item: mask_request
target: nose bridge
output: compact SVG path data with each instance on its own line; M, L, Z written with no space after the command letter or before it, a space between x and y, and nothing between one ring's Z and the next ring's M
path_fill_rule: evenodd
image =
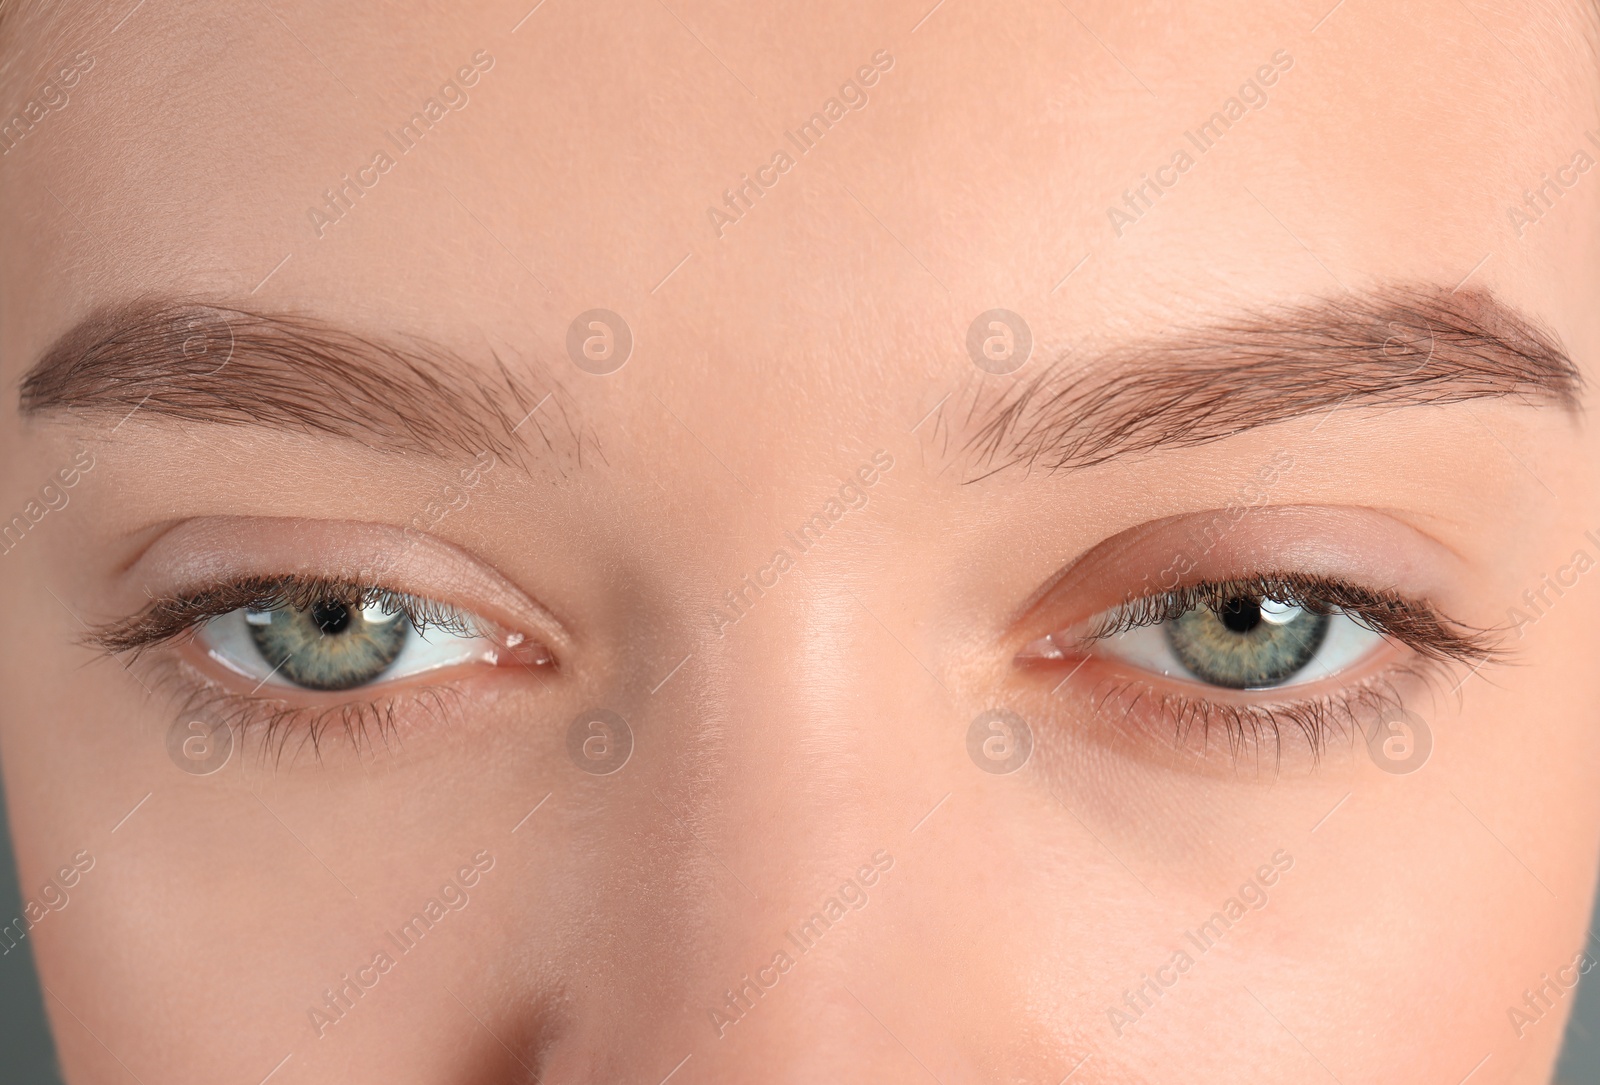
M903 729L884 725L913 698L925 697L934 683L862 604L861 569L873 560L895 462L891 453L856 452L827 473L798 468L771 476L768 499L734 512L736 546L698 555L707 590L699 597L679 601L697 658L682 694L694 698L691 727L674 727L688 761L681 776L702 781L688 797L737 820L759 819L762 831L736 834L735 846L758 848L753 865L823 856L850 841L851 824L861 824L893 763L885 760L885 749Z
M814 546L747 606L738 622L705 639L705 661L699 676L716 748L707 761L719 766L701 798L720 807L729 846L775 884L790 884L807 873L824 880L885 844L884 833L923 798L916 783L939 773L938 720L949 713L949 696L900 636L868 608L859 584L861 543L852 548L841 538L828 554Z
M677 1003L648 1047L663 1055L685 1040L696 1050L694 1077L704 1081L908 1080L891 1041L851 992L883 939L894 937L886 903L895 888L897 854L919 806L931 805L932 754L907 740L906 715L928 700L932 679L850 591L845 555L810 553L754 592L737 621L706 635L667 712L675 717L645 798L659 819L656 860L695 898L650 904L656 914L636 917L683 947L654 995Z
M883 740L866 722L885 711L884 679L862 657L863 616L844 592L832 590L815 575L809 582L793 581L770 590L733 630L708 638L692 680L685 683L673 714L684 713L669 729L673 749L666 751L661 797L688 831L713 843L725 873L744 884L745 896L776 902L793 887L829 878L839 866L871 851L884 767L873 746Z
M902 858L911 826L946 792L955 762L939 741L950 698L906 643L901 623L915 621L911 610L891 614L874 596L862 570L877 562L889 456L873 465L868 453L841 497L841 479L815 477L723 526L733 546L708 545L704 535L685 542L685 565L700 568L693 587L670 595L663 625L689 634L662 654L675 673L628 708L639 747L615 779L618 821L596 838L609 853L604 865L632 870L609 884L593 903L613 952L579 952L585 970L598 971L579 998L605 1026L594 1032L581 1025L559 1045L547 1081L582 1080L615 1061L608 1076L661 1080L681 1057L692 1056L679 1076L704 1081L911 1081L922 1073L858 999L896 999L883 984L905 954L906 929L896 926L896 893L906 888ZM613 968L618 951L636 962Z

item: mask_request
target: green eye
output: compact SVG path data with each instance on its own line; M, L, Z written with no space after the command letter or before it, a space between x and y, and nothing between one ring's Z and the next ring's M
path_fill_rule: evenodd
M365 601L358 595L332 593L322 598L303 596L294 602L257 602L214 617L202 626L197 639L213 659L261 687L271 685L326 692L340 692L466 664L497 665L502 659L531 665L547 658L529 651L517 655L522 636L493 637L480 632L473 616L430 603L432 621L416 622L404 601L380 599Z
M336 600L325 600L301 609L245 610L244 615L250 637L263 659L288 682L314 690L343 690L366 684L385 672L401 652L413 630L409 621L397 611L351 606Z
M144 612L94 633L93 641L112 654L165 645L192 633L178 649L191 658L198 652L248 686L249 697L272 701L286 689L330 693L393 685L436 672L448 672L449 683L481 676L484 668L533 669L557 663L541 640L455 605L425 596L329 577L263 576L221 582L183 595L157 599Z
M1166 624L1166 634L1171 650L1186 669L1202 681L1225 688L1244 689L1274 686L1301 671L1314 659L1328 637L1331 615L1314 613L1303 608L1267 600L1239 597L1227 601L1219 608L1197 607Z
M1185 681L1197 687L1249 691L1282 691L1330 679L1347 679L1346 672L1381 659L1386 645L1401 646L1427 662L1482 664L1500 655L1496 633L1461 624L1443 615L1427 600L1408 597L1388 588L1370 588L1338 578L1290 571L1182 585L1154 594L1135 597L1080 624L1050 634L1023 647L1017 660L1066 661L1083 654L1071 673L1095 656L1142 672Z
M1090 637L1096 654L1110 657L1158 674L1186 679L1208 687L1239 690L1261 690L1287 687L1335 676L1374 652L1386 639L1366 621L1337 605L1310 598L1293 602L1242 587L1224 591L1151 597L1100 615L1095 624L1108 630Z

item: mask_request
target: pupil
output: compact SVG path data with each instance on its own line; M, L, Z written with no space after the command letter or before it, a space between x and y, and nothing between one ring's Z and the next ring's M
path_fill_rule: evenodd
M1239 598L1227 602L1217 614L1226 628L1235 633L1242 634L1248 633L1255 629L1262 621L1260 606L1255 600Z
M312 606L310 616L320 631L325 635L334 635L344 632L351 624L351 615L349 610L344 604L334 601L323 601Z

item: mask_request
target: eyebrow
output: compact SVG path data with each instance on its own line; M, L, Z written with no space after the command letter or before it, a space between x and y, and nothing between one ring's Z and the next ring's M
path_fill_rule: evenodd
M385 452L474 455L485 450L516 458L525 446L516 435L524 423L553 452L559 439L575 451L579 435L555 383L541 389L512 374L496 353L492 370L471 365L442 348L415 337L392 341L369 336L303 314L254 312L236 306L158 298L98 310L59 338L20 382L20 410L25 417L64 411L125 419L136 413L190 423L277 428L351 439Z
M1559 406L1575 416L1580 410L1584 379L1555 336L1485 291L1446 292L1441 288L1402 286L1263 310L1111 348L1086 363L1070 367L1058 361L981 413L976 402L968 414L971 435L962 448L978 466L978 479L1016 465L1050 471L1098 465L1121 456L1205 445L1251 429L1320 412L1449 404L1510 396L1531 404Z

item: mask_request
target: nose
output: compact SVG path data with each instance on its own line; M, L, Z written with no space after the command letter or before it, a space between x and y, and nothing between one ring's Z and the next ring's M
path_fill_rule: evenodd
M876 602L848 589L817 561L808 577L770 587L727 629L709 628L669 683L633 708L634 754L598 799L613 822L586 863L592 873L582 949L566 970L571 1001L545 1055L540 1077L546 1084L603 1080L730 1082L924 1082L970 1057L960 1043L939 1035L948 995L929 992L930 977L943 990L969 989L986 963L951 951L964 916L942 914L937 904L982 861L972 852L955 859L939 829L958 781L975 774L948 726L949 695L906 645L872 613Z
M904 849L912 823L940 797L927 782L941 775L933 745L908 742L903 718L929 696L930 678L911 658L885 658L893 644L849 592L832 589L819 561L808 584L795 579L769 587L724 635L707 634L661 720L643 723L634 800L643 850L630 861L654 869L655 891L618 904L636 935L634 951L648 967L629 970L631 983L608 994L624 1044L583 1042L579 1049L629 1052L630 1072L659 1081L687 1057L678 1074L701 1081L909 1081L922 1072L861 999L887 989L875 963L898 937Z
M1025 845L1048 798L1018 779L979 768L968 753L968 724L992 700L972 658L942 659L935 586L908 584L895 566L912 567L889 532L874 529L888 499L828 517L811 494L803 506L754 516L739 538L767 538L769 545L727 548L688 544L672 568L698 568L694 584L662 591L635 623L661 665L627 697L605 692L632 734L632 752L614 773L578 776L562 803L582 825L571 845L556 913L536 922L566 928L531 986L556 993L538 1028L537 1055L524 1058L545 1085L591 1082L942 1082L1060 1079L1071 1066L1055 1037L1066 1030L1037 1019L1056 1000L1007 977L1029 975L1027 903L1042 877Z

